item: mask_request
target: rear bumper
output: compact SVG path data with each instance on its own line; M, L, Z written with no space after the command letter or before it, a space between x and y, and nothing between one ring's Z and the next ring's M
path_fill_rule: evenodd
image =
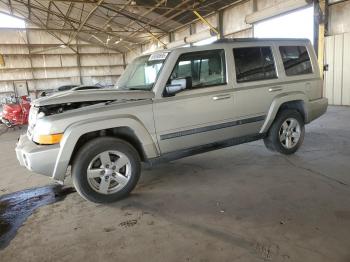
M326 98L322 98L320 99L309 101L308 108L308 117L307 121L308 123L316 119L322 115L327 111L328 103L328 99Z
M52 176L54 169L57 157L60 149L59 144L55 145L48 145L42 146L34 143L25 135L21 135L16 147L16 152L17 158L20 164L21 165L34 172L40 174L47 176Z

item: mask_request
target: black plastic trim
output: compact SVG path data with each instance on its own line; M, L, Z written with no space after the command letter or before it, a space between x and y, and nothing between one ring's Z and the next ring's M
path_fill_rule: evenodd
M225 128L230 127L261 121L265 120L266 115L262 115L262 116L253 117L244 119L237 120L229 122L214 125L203 127L186 130L162 135L160 135L160 140L165 140L194 134L211 131Z
M158 164L175 160L190 156L207 152L236 145L254 141L264 138L267 135L264 133L255 134L239 137L233 138L212 143L194 147L186 149L176 151L164 154L159 157L146 160L146 163L152 166Z

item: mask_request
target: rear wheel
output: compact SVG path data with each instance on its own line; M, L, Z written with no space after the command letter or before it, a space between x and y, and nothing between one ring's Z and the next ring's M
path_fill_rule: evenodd
M263 140L267 148L273 151L276 151L283 154L292 154L296 152L301 145L303 141L305 132L304 122L302 117L298 111L289 109L283 111L278 114L274 122L270 128L268 132L267 137Z
M128 143L119 139L108 137L103 137L94 139L83 146L78 152L74 160L72 167L72 177L73 183L76 189L81 196L90 201L98 203L107 203L116 201L128 195L136 185L140 176L140 160L137 150Z

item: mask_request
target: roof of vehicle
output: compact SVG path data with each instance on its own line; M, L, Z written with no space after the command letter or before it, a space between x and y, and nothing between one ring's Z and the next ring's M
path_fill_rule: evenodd
M214 42L213 44L227 43L246 42L263 42L270 41L281 42L279 41L286 42L310 42L310 40L309 39L299 38L223 38L225 39L220 39Z
M222 39L219 39L212 43L207 45L186 47L182 46L166 49L154 50L156 51L148 52L141 55L150 55L159 53L170 52L176 50L191 49L189 50L198 49L202 49L203 47L210 46L217 44L223 44L244 43L252 43L257 42L255 43L264 42L288 42L289 44L298 43L308 44L310 41L309 39L301 38L226 38Z

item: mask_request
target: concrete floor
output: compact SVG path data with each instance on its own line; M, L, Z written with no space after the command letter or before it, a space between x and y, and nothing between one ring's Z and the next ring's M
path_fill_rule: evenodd
M8 247L0 252L0 261L204 261L325 261L350 261L350 107L330 107L326 115L307 126L304 144L296 154L288 157L269 152L260 141L195 156L160 166L151 170L144 170L140 183L129 198L111 205L98 205L85 201L76 193L71 194L63 201L40 208L26 221ZM13 149L18 132L11 131L0 136L0 195L34 186L50 184L50 179L29 172L17 165Z

